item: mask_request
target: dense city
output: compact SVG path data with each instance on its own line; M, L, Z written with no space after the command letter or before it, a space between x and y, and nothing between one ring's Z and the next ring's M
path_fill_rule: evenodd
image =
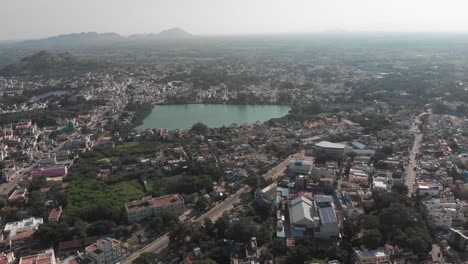
M262 47L252 39L236 43L222 57L218 47L209 54L202 45L190 43L181 51L164 43L159 48L175 55L173 60L162 56L160 62L149 63L135 52L135 60L116 55L111 63L92 63L65 51L37 51L3 66L0 79L0 214L1 220L0 263L126 264L177 263L211 264L216 263L360 263L364 264L409 263L464 263L468 258L468 147L467 95L468 69L461 61L466 62L466 49L456 46L439 51L437 58L428 55L434 46L411 55L389 45L387 50L374 49L379 56L365 56L356 46L341 58L331 56L335 51L311 41L311 50L318 50L302 57L302 46L272 39L272 46ZM156 106L188 104L247 105L281 105L289 107L287 115L253 123L241 122L218 127L208 126L204 120L195 120L189 125L175 129L164 127L140 128ZM75 53L95 58L98 47L91 45ZM248 44L259 53L258 57L252 57ZM105 51L116 54L119 47ZM284 46L284 52L271 52Z

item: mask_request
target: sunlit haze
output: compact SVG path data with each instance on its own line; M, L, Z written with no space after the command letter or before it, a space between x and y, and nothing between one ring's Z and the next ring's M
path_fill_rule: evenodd
M194 34L206 35L229 34L294 33L308 33L325 31L396 32L465 32L468 24L466 13L468 6L467 0L391 0L355 0L351 1L339 0L291 0L287 1L271 0L237 0L233 1L221 0L140 0L136 1L120 0L82 0L78 1L64 0L1 0L0 17L1 30L0 39L5 40L38 38L67 33L95 31L100 32L114 32L125 35L137 33L156 32L169 28L178 27Z

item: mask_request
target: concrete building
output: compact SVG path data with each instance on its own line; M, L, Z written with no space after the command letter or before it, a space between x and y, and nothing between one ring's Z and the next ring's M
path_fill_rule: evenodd
M358 264L378 264L391 263L390 260L390 256L386 253L384 248L382 247L383 248L378 248L374 250L370 250L354 249L354 253L355 263Z
M313 202L309 199L303 196L300 196L296 198L289 203L289 212L291 229L291 233L295 236L299 237L308 235L316 238L328 240L338 238L339 234L339 229L338 220L334 209L332 205L333 201L332 197L327 195L316 195Z
M443 187L440 183L436 182L418 181L418 185L417 190L418 195L423 196L437 196L442 189L443 191Z
M342 155L348 149L346 145L337 143L333 143L328 141L322 141L314 145L314 151L317 152L323 151L328 154L333 155Z
M15 240L15 238L19 237L23 238L27 233L31 237L33 233L38 230L39 226L43 223L43 219L41 218L30 217L16 222L11 222L6 224L4 230L4 234L7 235L9 240Z
M140 200L131 202L125 204L125 208L127 217L129 223L134 223L153 216L160 215L167 211L173 211L179 215L183 213L185 208L183 199L180 195L176 194L174 195L169 195L155 198L149 197L144 197Z
M425 208L425 213L427 217L429 224L434 228L439 228L450 229L452 226L452 221L464 222L464 218L465 208L466 208L465 203L458 201L450 201L442 202L441 199L434 199L434 198L428 201L424 201L423 204Z
M93 244L89 246L85 249L86 256L94 262L91 263L100 264L114 264L119 262L123 257L123 248L120 241L109 237L107 237L98 240Z
M53 249L49 249L42 253L38 254L29 256L21 257L19 263L20 264L55 264L57 263Z
M288 168L291 172L295 173L304 174L310 174L311 170L313 167L313 163L312 161L296 160L290 160L289 163Z

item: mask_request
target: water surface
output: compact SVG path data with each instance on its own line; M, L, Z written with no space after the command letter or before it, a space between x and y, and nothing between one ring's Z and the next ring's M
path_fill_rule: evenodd
M209 127L216 127L227 126L234 123L238 124L245 123L254 123L258 121L263 122L275 118L285 116L289 110L289 106L267 105L236 105L214 104L183 104L181 105L156 105L153 109L150 115L145 118L142 125L136 128L140 130L151 128L165 128L172 130L179 128L182 129L187 129L197 122L201 122L205 124Z

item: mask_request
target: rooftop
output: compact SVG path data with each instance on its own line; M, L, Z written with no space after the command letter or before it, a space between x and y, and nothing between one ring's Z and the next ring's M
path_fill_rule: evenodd
M375 250L360 250L356 249L354 250L356 254L359 258L370 258L379 257L383 257L387 256L385 252L384 248L378 248Z
M184 202L183 198L180 195L176 194L174 195L169 195L155 198L147 197L142 198L142 200L135 201L128 203L125 204L125 209L126 207L127 212L140 210L147 207L159 207L166 206L171 204L182 203Z
M343 144L335 143L327 141L321 141L314 146L322 148L337 149L344 149L345 147L345 145Z
M34 255L23 257L20 259L19 264L50 264L55 263L55 257L53 249L49 249L42 253L35 255Z
M320 219L322 223L323 224L327 224L338 223L338 219L337 218L334 210L332 206L324 206L326 207L321 207L317 210L319 210Z

